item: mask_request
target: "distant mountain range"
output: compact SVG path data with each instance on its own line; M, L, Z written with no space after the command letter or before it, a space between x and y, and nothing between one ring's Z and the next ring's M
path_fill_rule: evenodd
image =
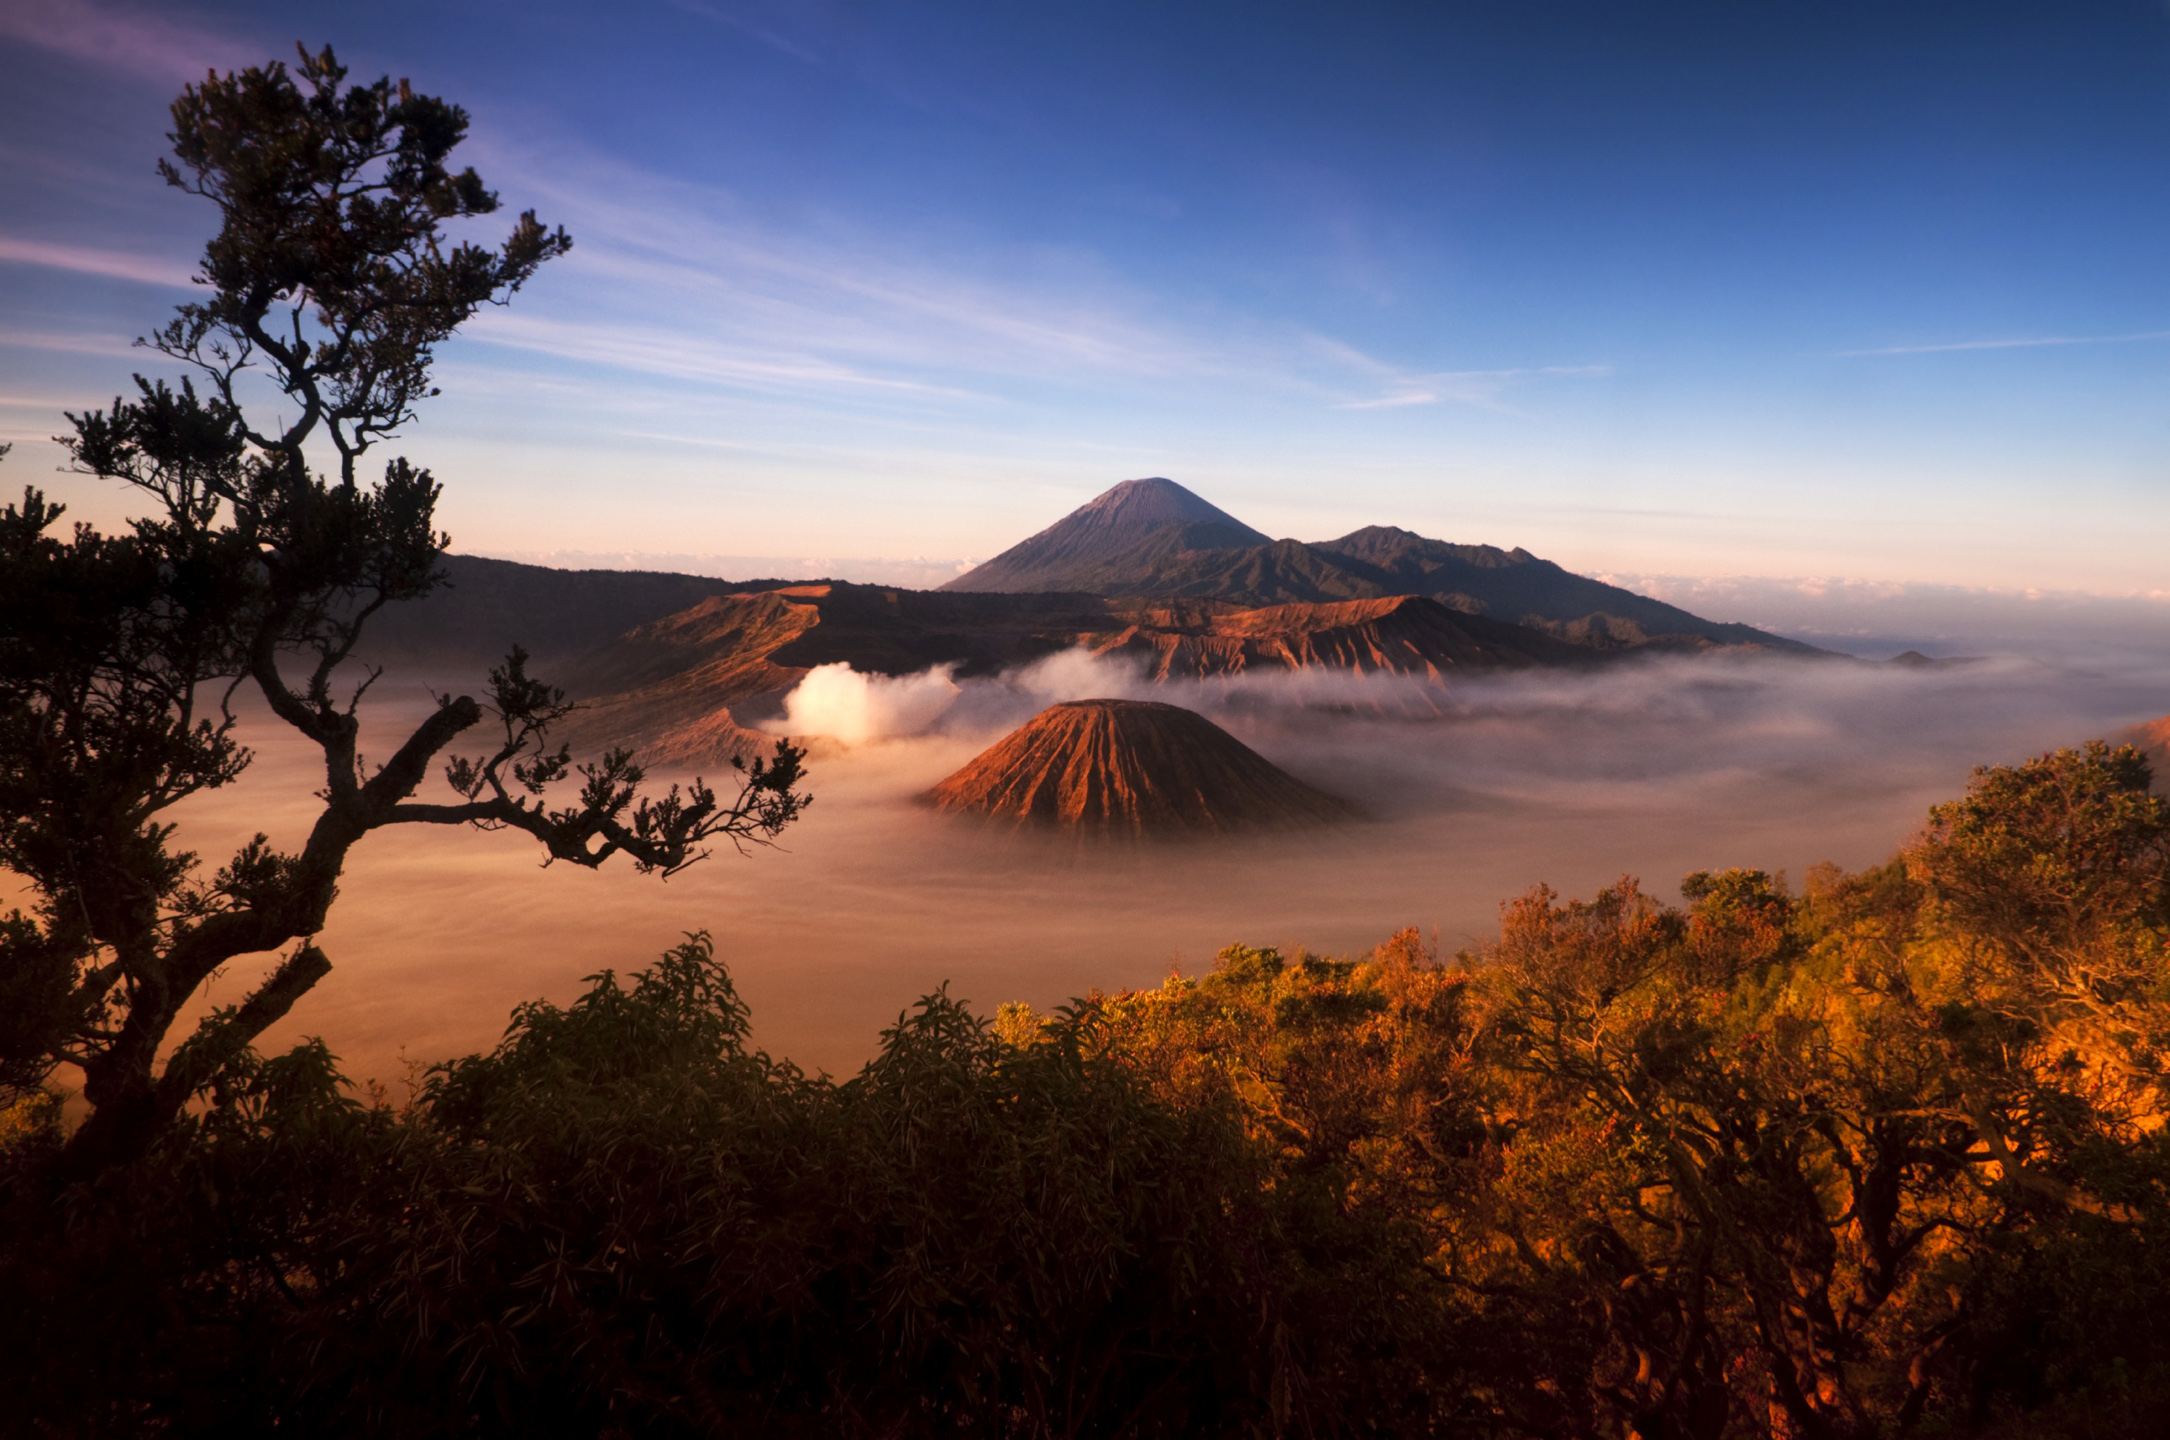
M1403 674L1436 683L1457 674L1602 665L1639 652L1733 650L1822 657L1828 653L1743 625L1715 623L1515 550L1440 542L1385 526L1314 544L1268 538L1170 480L1130 480L936 592L793 577L738 582L657 572L571 571L465 556L446 556L447 588L374 617L360 658L470 683L517 642L537 657L536 672L584 702L565 737L582 750L630 744L654 761L705 765L770 743L750 727L783 712L783 696L815 666L843 662L863 673L897 675L950 664L959 676L988 675L1070 649L1130 661L1147 681L1314 669Z
M945 591L1010 593L1072 591L1119 597L1209 598L1252 607L1420 595L1466 613L1524 626L1591 649L1755 647L1809 653L1814 647L1744 625L1709 621L1674 606L1578 575L1520 549L1446 543L1390 526L1365 527L1333 541L1309 542L1269 538L1169 479L1157 477L1123 482L1044 530L942 587Z

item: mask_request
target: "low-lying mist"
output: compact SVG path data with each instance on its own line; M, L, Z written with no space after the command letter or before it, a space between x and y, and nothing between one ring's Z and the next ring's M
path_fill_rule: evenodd
M946 670L890 679L825 666L790 697L777 729L813 736L812 810L778 848L722 853L665 884L616 865L600 873L538 865L539 851L518 836L412 828L373 835L358 847L322 945L336 968L265 1043L321 1033L354 1073L398 1083L403 1066L491 1045L515 1002L541 994L565 1001L595 969L639 967L686 930L711 929L753 1011L757 1041L812 1068L855 1069L902 1007L943 982L984 1010L1011 998L1046 1007L1086 991L1157 983L1173 965L1200 970L1230 941L1353 951L1416 924L1449 952L1493 934L1500 902L1540 881L1577 896L1630 872L1664 895L1690 870L1740 865L1793 874L1827 859L1851 869L1884 859L1921 821L1929 804L1961 792L1971 768L2101 736L2170 709L2170 675L1999 659L1935 669L1709 656L1427 685L1404 677L1309 673L1151 686L1116 663L1069 653L996 680L958 680ZM1298 777L1364 806L1369 822L1285 837L1095 850L961 824L913 801L1012 726L1057 700L1129 694L1197 708ZM295 847L311 817L312 755L267 724L249 726L260 760L240 784L182 806L183 839L215 864L254 829ZM380 752L428 700L421 686L377 700L365 734ZM239 964L215 984L206 1003L236 1003L261 972Z

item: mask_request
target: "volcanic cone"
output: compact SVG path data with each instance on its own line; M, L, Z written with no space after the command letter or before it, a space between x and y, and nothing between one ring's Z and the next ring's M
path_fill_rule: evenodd
M925 798L943 810L978 815L998 824L1051 826L1089 837L1126 838L1215 834L1289 829L1354 818L1354 808L1293 778L1197 713L1158 702L1100 699L1055 704L935 787Z

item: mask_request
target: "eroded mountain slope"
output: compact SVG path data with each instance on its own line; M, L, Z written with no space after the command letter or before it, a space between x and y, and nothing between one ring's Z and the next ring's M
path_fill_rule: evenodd
M1197 837L1295 829L1356 819L1354 807L1295 779L1200 715L1175 706L1149 701L1097 699L1064 703L1048 708L928 792L926 799L938 808L1000 826L1048 828L1096 840Z
M1309 669L1402 674L1433 682L1458 673L1598 663L1592 653L1534 631L1453 611L1428 599L1410 597L1257 608L1212 601L1139 602L1082 595L957 595L830 583L707 598L685 611L635 629L565 670L560 681L584 704L566 734L577 749L630 744L653 761L698 764L746 754L769 743L751 727L781 714L783 695L817 665L846 662L862 674L898 675L949 664L961 678L993 674L1073 648L1131 663L1150 681Z

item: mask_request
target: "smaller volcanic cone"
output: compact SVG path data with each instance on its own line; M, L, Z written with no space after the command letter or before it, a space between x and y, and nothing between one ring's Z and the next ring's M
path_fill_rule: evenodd
M979 815L996 824L1053 826L1087 837L1120 838L1199 835L1291 829L1356 818L1355 807L1301 783L1195 712L1158 702L1094 699L1051 706L931 790L924 798L942 810Z

